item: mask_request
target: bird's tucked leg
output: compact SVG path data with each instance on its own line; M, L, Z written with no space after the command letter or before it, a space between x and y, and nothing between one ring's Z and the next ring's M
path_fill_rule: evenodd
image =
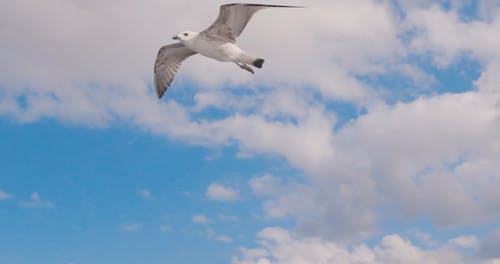
M253 74L254 74L254 70L247 65L245 64L240 63L236 63L240 68L245 70Z

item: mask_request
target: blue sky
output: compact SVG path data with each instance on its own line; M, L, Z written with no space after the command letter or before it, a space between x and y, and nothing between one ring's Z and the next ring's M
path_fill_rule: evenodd
M301 10L263 10L256 15L238 41L245 50L266 58L266 65L253 76L230 64L222 64L196 55L185 62L163 100L156 99L152 85L152 66L158 47L171 42L171 35L186 29L203 29L213 20L222 1L204 1L193 8L195 1L146 1L128 0L119 7L112 1L50 1L42 5L34 0L0 3L0 69L0 264L159 263L304 264L313 263L498 263L500 242L500 134L500 77L500 2L495 0L465 1L307 1L309 8ZM305 4L298 1L287 1L283 4Z
M170 260L176 263L189 263L201 261L207 256L213 257L215 261L224 261L233 248L207 236L206 230L216 228L225 234L232 234L235 241L246 242L265 224L276 222L259 220L258 201L246 198L227 204L222 204L208 200L205 196L206 187L214 181L242 187L241 192L249 192L245 185L251 176L270 171L290 174L290 170L282 160L270 158L258 159L236 159L232 148L217 150L188 146L149 135L130 127L122 126L106 129L86 129L45 121L25 125L13 124L12 120L4 119L2 123L2 169L8 177L2 178L2 186L7 186L13 197L4 203L2 224L8 235L4 237L2 248L10 248L5 262L28 263L34 258L63 263L73 259L91 263L138 261L145 259L152 262ZM35 192L41 193L42 203L50 201L54 206L42 205L28 208L22 204ZM192 216L202 214L215 223L200 226L192 222ZM119 253L130 247L137 248L130 255ZM44 247L27 256L23 253L39 246ZM138 226L138 231L124 230L127 226ZM103 251L98 254L87 253Z
M206 188L214 181L241 188L242 195L249 192L246 183L250 177L266 172L294 174L282 160L270 158L236 159L232 149L213 150L197 147L188 146L149 135L130 127L120 126L104 130L83 128L46 121L22 125L3 118L2 123L2 174L11 176L2 178L2 184L12 197L2 203L2 230L6 231L1 241L3 263L65 263L72 261L91 263L127 262L136 263L143 261L155 263L187 263L200 262L208 257L215 262L225 262L235 249L232 244L218 241L216 236L230 234L235 243L247 244L251 242L255 233L266 224L282 224L287 225L286 221L268 221L259 219L259 200L243 197L227 204L208 200L205 195ZM35 191L40 194L42 204L32 207L23 205ZM200 214L205 215L212 223L205 225L193 224L192 217ZM212 238L206 233L209 228L221 232ZM144 195L142 191L148 191L150 195ZM43 204L50 201L52 206Z

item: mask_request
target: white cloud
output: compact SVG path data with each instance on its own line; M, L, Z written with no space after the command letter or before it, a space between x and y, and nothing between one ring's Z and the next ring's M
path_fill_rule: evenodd
M8 193L5 191L1 189L0 190L0 201L2 200L6 200L11 198L12 196Z
M436 53L437 62L445 65L450 63L462 52L471 52L474 57L486 62L499 57L500 53L497 47L500 43L500 38L498 33L500 32L500 21L497 13L493 21L463 21L456 9L451 11L446 11L434 5L432 8L419 9L413 10L409 13L408 23L417 28L419 33L412 43L413 47L420 51L431 51Z
M22 207L33 208L53 208L54 206L54 204L49 200L43 200L38 192L33 192L30 197L30 199L31 200L19 202Z
M353 185L331 182L324 182L319 186L297 186L288 190L287 193L278 196L265 202L263 208L265 216L275 218L291 217L297 221L297 229L300 234L307 236L319 236L338 241L347 242L353 240L364 239L370 237L377 229L375 225L375 212L371 210L376 202L373 192L361 184L357 185L357 190Z
M198 224L203 225L207 225L213 222L212 221L212 220L205 216L206 215L201 214L197 214L192 217L192 222Z
M383 238L380 246L374 249L377 262L382 263L451 263L467 263L467 256L460 252L450 250L446 248L440 248L428 250L418 248L409 241L402 238L398 235L390 235Z
M393 209L388 212L398 219L413 219L422 214L440 226L452 227L489 222L499 218L500 210L497 202L499 198L498 187L500 155L497 146L500 138L497 132L500 125L497 95L470 92L461 94L451 94L419 99L414 102L378 107L339 130L334 137L335 158L328 159L329 163L310 174L311 183L307 186L289 188L285 194L281 194L265 203L264 209L272 216L291 216L298 221L298 229L304 234L325 237L338 240L369 237L377 229L375 225L376 213L373 209L382 202L389 203Z
M136 223L128 223L130 224L125 224L121 226L120 227L120 228L122 231L132 233L137 232L142 228L142 224Z
M488 185L493 184L500 176L494 172L493 168L482 165L483 171L468 172L469 168L478 160L486 161L497 158L498 150L486 142L498 142L500 137L494 132L499 125L497 117L496 96L473 93L466 93L455 95L445 95L428 99L423 98L409 104L401 104L372 111L341 131L337 138L343 144L338 146L349 156L354 156L365 160L367 165L377 165L364 168L375 181L385 183L377 186L378 193L395 202L406 216L422 212L441 225L452 226L492 219L500 213L496 204L489 201L498 195Z
M256 264L260 263L285 264L311 264L315 263L334 264L347 264L362 263L366 264L429 263L472 263L476 264L485 263L483 264L492 263L493 259L480 259L474 254L470 254L444 245L438 244L430 248L421 248L415 245L409 240L404 238L397 234L388 235L383 237L379 243L370 247L364 244L360 244L349 246L344 246L316 238L298 239L284 229L278 228L265 228L258 235L261 248L252 249L240 248L242 257L234 257L232 264Z
M206 197L209 199L219 201L233 201L239 198L239 192L229 187L226 187L222 185L215 183L213 183L208 186L206 193Z

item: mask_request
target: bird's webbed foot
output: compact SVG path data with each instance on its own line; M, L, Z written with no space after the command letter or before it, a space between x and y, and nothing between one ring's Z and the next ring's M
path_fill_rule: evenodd
M254 70L252 68L245 64L240 63L236 63L240 68L245 70L253 74L254 74Z

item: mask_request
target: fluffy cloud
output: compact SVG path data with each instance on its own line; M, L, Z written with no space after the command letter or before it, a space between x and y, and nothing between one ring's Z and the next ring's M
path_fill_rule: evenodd
M325 263L326 264L348 264L361 263L365 264L418 263L471 263L478 264L497 263L500 259L488 258L490 259L480 259L476 254L469 254L451 246L449 242L425 249L417 246L409 240L404 238L397 234L385 235L378 244L371 246L363 244L347 247L330 242L315 238L302 239L297 239L287 231L280 228L266 228L258 234L259 242L262 247L255 249L241 248L241 257L234 257L232 263L235 264L278 264L282 263L293 264ZM463 237L452 239L452 241L463 240Z
M490 195L496 196L494 189L487 187L495 182L499 175L491 175L491 166L483 166L484 171L467 171L479 160L487 162L498 157L498 150L495 146L488 145L488 142L499 142L500 138L494 132L499 125L498 118L497 97L472 93L455 95L446 95L429 99L420 99L409 104L402 104L377 110L361 118L353 125L345 128L338 136L346 151L352 151L351 156L362 157L372 165L365 168L377 182L383 182L385 186L377 186L383 195L401 204L401 208L407 214L422 212L430 216L443 225L458 223L465 223L494 216L499 213L497 206L491 201Z
M213 183L208 186L206 193L207 198L212 200L221 201L232 201L236 200L239 196L239 192L229 187L226 187L222 185L215 183Z
M422 51L431 51L435 53L437 62L448 64L462 52L471 52L473 56L486 62L497 59L500 52L497 47L500 42L500 22L497 17L492 21L463 21L458 11L455 8L450 11L446 11L436 5L426 9L421 9L410 12L407 23L416 28L418 35L412 43L413 48Z
M265 212L274 217L292 216L299 221L299 228L304 234L326 236L333 239L368 237L375 231L376 213L373 208L382 203L389 205L389 212L400 219L413 219L420 215L424 215L440 226L451 227L491 222L499 217L498 198L499 160L498 143L500 139L498 135L499 120L498 97L474 92L460 94L449 94L431 98L422 98L413 102L376 108L340 130L335 134L333 146L336 157L310 175L311 184L295 187L264 204Z
M410 102L401 102L394 105L380 104L371 105L366 113L335 132L328 143L318 144L317 149L331 148L332 156L326 156L325 161L318 166L308 166L303 163L293 163L310 173L311 184L294 189L265 203L264 208L271 216L280 217L289 215L298 220L298 229L302 234L320 236L338 240L367 237L377 230L376 226L377 212L373 209L382 204L390 208L389 212L401 220L410 219L423 215L442 227L455 227L491 222L499 217L498 198L499 161L498 144L500 138L496 132L500 126L498 101L500 102L498 78L493 72L498 69L498 49L493 48L499 45L495 32L500 29L497 18L490 21L477 21L465 22L457 18L458 7L447 12L435 5L416 5L407 10L408 20L404 21L404 27L417 28L407 52L421 54L430 51L442 68L465 53L484 63L485 67L475 84L476 90L460 94L445 94L419 98ZM461 32L462 27L469 36L461 39L448 38L447 32ZM434 16L444 20L438 23L430 18Z

